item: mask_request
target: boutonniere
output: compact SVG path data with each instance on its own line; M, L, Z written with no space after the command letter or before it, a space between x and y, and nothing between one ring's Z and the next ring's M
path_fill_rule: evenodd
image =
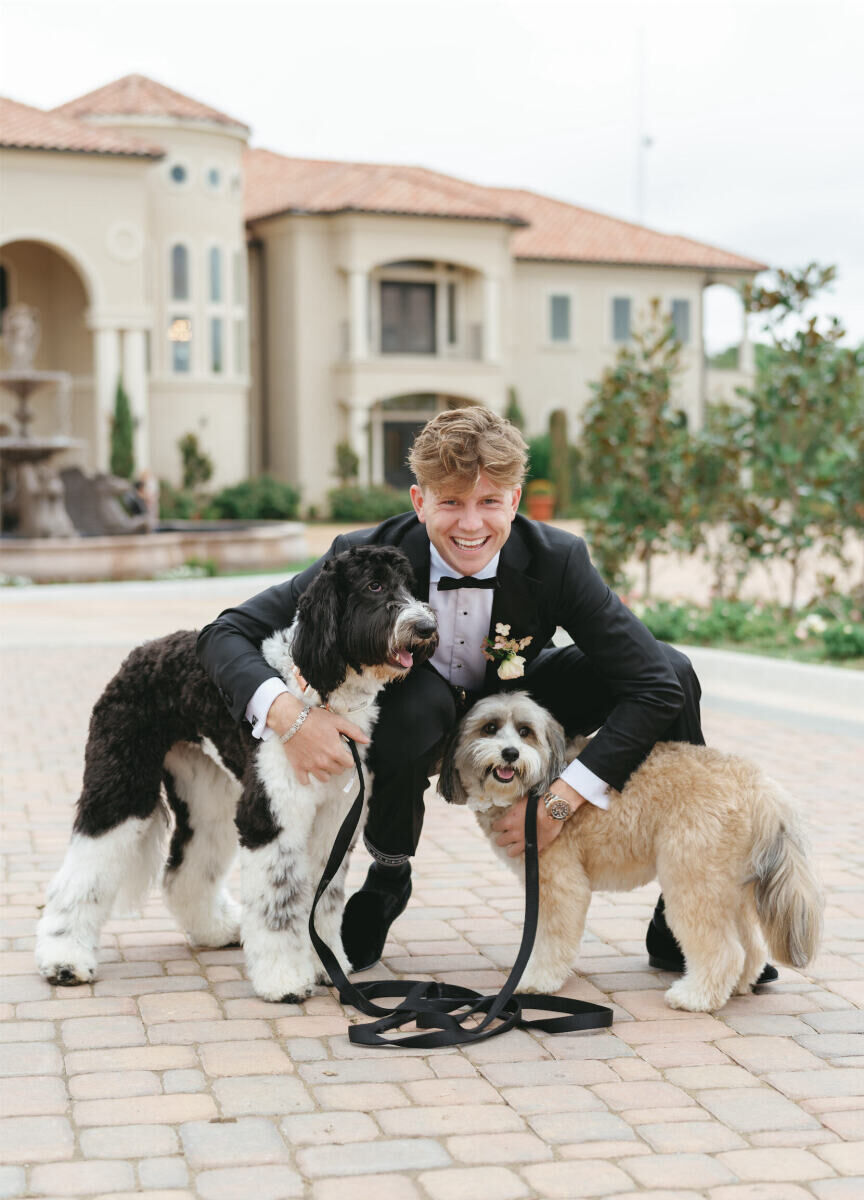
M530 636L522 639L510 638L510 626L499 622L495 627L496 634L494 641L488 637L484 639L482 653L486 660L498 663L497 674L503 680L515 679L524 676L525 660L518 652L528 646L534 639Z

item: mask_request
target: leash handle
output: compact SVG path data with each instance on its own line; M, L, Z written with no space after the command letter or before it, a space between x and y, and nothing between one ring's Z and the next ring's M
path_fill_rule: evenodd
M609 1008L563 997L515 993L533 948L539 912L539 872L536 828L537 806L529 799L525 815L525 915L522 939L514 966L498 994L488 997L471 989L452 984L421 981L370 981L354 985L346 976L329 946L322 940L315 927L314 918L319 901L342 864L361 819L365 795L364 769L355 743L347 737L359 779L358 793L338 832L314 896L308 922L309 936L322 964L339 992L339 999L377 1020L348 1028L349 1039L353 1044L423 1048L445 1047L481 1041L513 1028L532 1029L548 1033L582 1031L612 1025L612 1012ZM424 1032L391 1039L383 1035L411 1023ZM522 1008L566 1014L555 1018L524 1018ZM374 1004L374 998L402 996L401 1002L391 1009ZM486 1014L478 1024L465 1026L480 1013Z

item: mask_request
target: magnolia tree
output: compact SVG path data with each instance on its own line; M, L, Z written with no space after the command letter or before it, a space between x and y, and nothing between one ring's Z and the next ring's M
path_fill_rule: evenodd
M821 321L809 312L814 298L835 278L835 269L811 264L802 271L777 271L774 286L746 285L742 292L747 311L764 315L772 347L752 389L740 391L747 403L734 425L734 439L741 454L747 485L737 503L731 528L734 539L753 559L779 558L788 566L787 606L791 612L797 604L802 568L809 553L817 546L843 555L844 528L864 529L862 378L863 355L840 345L846 333L835 316Z
M650 597L652 563L656 553L691 546L687 528L694 518L696 502L692 486L693 448L684 413L673 406L672 387L679 368L680 344L676 341L673 326L662 318L659 301L653 301L647 327L634 333L632 343L622 348L615 362L592 387L595 394L583 417L583 471L591 493L585 507L586 533L602 574L618 586L625 584L624 566L633 556L644 566L643 594Z

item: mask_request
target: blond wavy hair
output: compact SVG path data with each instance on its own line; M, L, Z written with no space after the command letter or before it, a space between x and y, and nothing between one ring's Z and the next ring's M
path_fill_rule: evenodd
M444 485L454 488L459 493L472 491L481 473L498 487L511 489L521 485L526 471L528 448L518 428L506 419L487 408L479 405L441 412L429 421L417 436L408 456L408 462L420 488L439 490Z

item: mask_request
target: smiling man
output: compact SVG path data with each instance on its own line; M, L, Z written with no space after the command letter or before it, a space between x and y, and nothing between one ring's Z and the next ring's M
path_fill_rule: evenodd
M408 902L411 888L410 856L415 852L423 823L425 791L445 740L462 714L480 697L504 689L525 688L557 717L570 735L600 732L538 802L538 845L543 852L578 806L587 801L606 808L610 787L619 790L658 740L701 742L698 682L685 656L658 642L599 577L580 538L517 514L528 451L519 430L497 414L479 406L439 413L419 434L408 458L417 482L410 490L414 511L385 521L375 529L337 537L325 558L358 544L398 545L413 564L416 595L434 607L439 623L440 644L433 658L384 690L368 758L374 778L364 839L373 860L363 887L348 900L342 932L345 952L356 969L365 969L380 958L389 927ZM273 631L291 624L298 598L320 568L323 559L299 575L222 614L199 635L199 655L237 720L248 720L256 737L283 736L295 726L301 707L260 656L260 644ZM341 734L364 740L350 721L317 708L284 745L301 782L340 773L353 765ZM658 906L648 944L655 962L682 970L683 960ZM498 821L499 841L514 856L523 850L524 799ZM574 645L556 649L550 641L559 625L571 635Z

